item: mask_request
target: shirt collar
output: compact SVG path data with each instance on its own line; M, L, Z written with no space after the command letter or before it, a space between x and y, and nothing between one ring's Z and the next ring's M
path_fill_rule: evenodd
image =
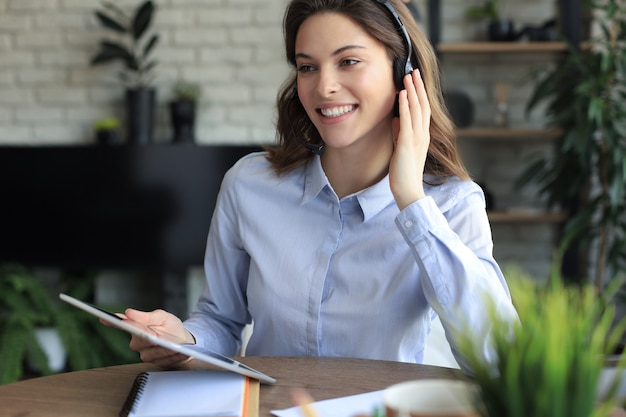
M387 175L377 183L353 195L357 200L363 214L363 221L367 221L385 208L391 203L395 203L390 188L388 175ZM302 205L316 198L324 188L332 189L322 168L320 156L314 155L308 162L305 169ZM350 198L351 196L345 197Z
M307 163L305 168L304 185L302 204L304 204L316 198L323 189L328 186L330 189L330 185L321 165L321 160L319 155L314 155Z

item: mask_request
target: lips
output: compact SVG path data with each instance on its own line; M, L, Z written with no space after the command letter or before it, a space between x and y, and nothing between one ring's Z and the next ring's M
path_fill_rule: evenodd
M325 117L330 118L335 118L351 112L355 110L357 106L355 105L344 105L340 106L318 109L319 113Z

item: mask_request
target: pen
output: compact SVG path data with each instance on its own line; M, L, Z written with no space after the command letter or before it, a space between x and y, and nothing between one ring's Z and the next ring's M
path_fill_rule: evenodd
M317 413L312 404L313 400L309 393L305 389L301 388L294 388L291 392L293 401L299 406L304 416L305 417L319 417Z

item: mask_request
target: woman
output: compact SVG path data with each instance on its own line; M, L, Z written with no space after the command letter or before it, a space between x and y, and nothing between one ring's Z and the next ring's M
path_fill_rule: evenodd
M502 315L517 320L503 275L492 255L492 242L482 189L471 181L457 154L453 127L442 101L436 56L401 0L291 0L284 17L286 57L295 70L278 94L277 146L243 158L225 176L211 224L205 258L206 288L190 318L183 324L177 318L160 310L149 313L127 310L127 318L225 355L235 355L240 346L242 327L254 320L254 331L247 347L248 355L288 355L341 356L420 362L432 319L439 315L456 357L463 368L463 357L455 348L461 333L474 332L488 357L489 318L482 297L490 297ZM188 359L135 338L130 347L140 352L142 360L173 368Z

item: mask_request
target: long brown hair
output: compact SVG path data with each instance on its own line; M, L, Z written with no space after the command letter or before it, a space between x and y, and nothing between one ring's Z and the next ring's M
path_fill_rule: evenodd
M314 155L301 143L322 144L322 139L317 130L307 115L295 92L297 81L296 77L295 44L299 28L304 21L317 13L328 12L339 13L348 17L361 26L367 33L385 46L394 65L402 64L406 61L407 49L406 43L389 11L376 0L291 0L285 12L283 22L283 30L286 58L294 70L279 90L277 97L278 120L276 125L278 145L267 147L269 161L279 175L290 171L306 163ZM469 179L469 175L461 162L456 145L454 126L443 100L441 90L438 60L430 42L417 25L408 9L401 0L389 0L403 22L412 43L412 62L420 70L430 102L431 109L430 144L424 171L439 178L443 178L455 175L463 179Z

